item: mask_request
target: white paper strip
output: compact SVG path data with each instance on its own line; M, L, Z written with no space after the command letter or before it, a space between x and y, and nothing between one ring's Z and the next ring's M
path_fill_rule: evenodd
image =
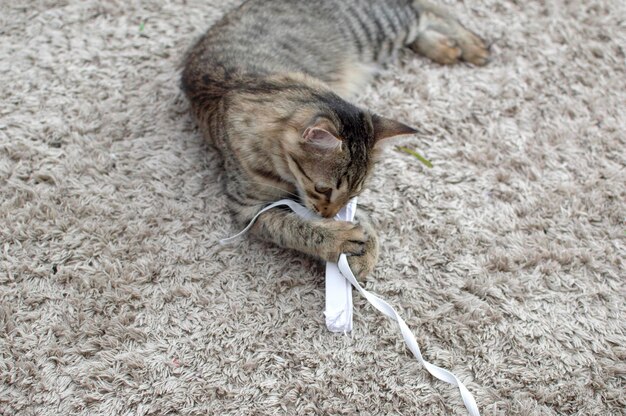
M341 273L336 262L327 262L326 267L326 283L325 287L326 297L326 308L324 313L326 320L327 329L332 332L346 333L352 331L353 321L352 285ZM336 220L353 221L356 212L357 198L353 198L344 208L342 208L335 218Z
M346 255L341 254L338 264L338 268L341 273L375 308L388 317L398 323L402 335L408 347L416 358L426 369L430 374L442 381L457 386L460 392L466 408L471 416L480 416L476 402L473 396L456 376L449 371L425 361L422 356L420 349L414 336L404 321L390 305L386 301L362 288L356 279L349 267ZM288 206L297 214L307 218L316 217L309 210L292 200L285 199L271 204L264 208L253 218L245 229L233 237L221 240L221 244L229 242L245 233L253 224L260 214L272 208L283 205ZM356 201L354 201L354 207L356 207Z

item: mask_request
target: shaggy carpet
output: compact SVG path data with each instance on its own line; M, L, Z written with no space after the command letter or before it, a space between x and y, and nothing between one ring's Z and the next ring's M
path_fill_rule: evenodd
M89 415L466 414L456 389L429 376L406 349L396 327L355 294L355 331L349 335L329 334L324 325L323 267L315 260L247 238L232 246L219 246L218 239L236 233L225 204L219 158L199 135L178 87L178 64L190 42L237 2L220 0L116 1L47 0L0 3L0 415ZM408 53L384 70L358 100L361 105L420 127L420 134L405 141L433 161L433 170L390 146L360 204L371 213L382 240L381 262L363 284L396 306L414 332L427 360L453 371L474 394L483 415L620 415L626 407L625 248L626 185L626 3L619 0L544 1L488 0L447 1L465 23L492 42L493 60L486 68L442 67Z

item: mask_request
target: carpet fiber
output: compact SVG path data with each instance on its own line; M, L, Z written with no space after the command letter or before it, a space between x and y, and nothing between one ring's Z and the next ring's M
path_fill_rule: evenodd
M328 333L324 325L323 268L317 261L247 238L232 246L219 246L218 239L236 233L225 205L219 158L199 135L178 86L178 64L190 42L237 2L216 0L128 1L41 0L0 2L0 415L91 415L466 414L456 389L431 377L408 353L396 327L355 294L355 331L347 336ZM433 160L430 170L413 157L389 147L360 203L370 212L382 238L381 260L363 285L395 305L415 333L427 361L454 371L474 395L484 415L619 415L626 406L625 264L626 170L626 57L626 3L619 0L561 1L470 0L447 2L466 24L492 42L493 61L485 68L443 67L407 53L385 70L359 98L360 105L419 127L420 133L404 142Z

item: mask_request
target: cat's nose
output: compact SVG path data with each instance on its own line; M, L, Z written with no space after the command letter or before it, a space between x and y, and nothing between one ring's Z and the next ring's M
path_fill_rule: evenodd
M316 210L321 216L326 218L330 218L334 217L334 215L332 211L328 206L324 206L314 205L314 206Z
M339 209L329 206L325 206L327 207L323 207L321 213L323 217L328 218L332 218L336 216Z

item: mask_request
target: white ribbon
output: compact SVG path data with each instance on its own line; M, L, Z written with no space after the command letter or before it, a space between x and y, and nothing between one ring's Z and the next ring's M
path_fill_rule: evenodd
M337 267L345 280L353 285L375 308L388 317L398 323L401 332L406 344L413 354L429 373L440 380L458 387L465 406L471 416L480 416L476 402L472 394L454 374L447 370L427 362L423 358L415 337L405 322L394 309L386 301L362 288L356 279L350 268L345 254L341 254ZM326 315L327 327L330 319L332 325L346 327L348 320L350 331L352 327L352 312L351 291L332 291L339 294L334 305L347 305L346 297L349 296L349 312L345 306L339 315L336 311ZM232 237L221 240L223 244L231 241L248 231L260 214L277 206L287 206L300 216L309 219L318 217L305 207L292 200L284 199L264 207L250 222L245 229ZM344 209L339 215L340 219L352 221L356 208L356 200L352 200ZM334 284L338 284L335 278L337 274L331 273L335 277L330 277ZM328 267L335 263L327 263L327 285L328 283ZM327 313L329 304L327 298ZM340 332L346 331L343 328Z
M423 359L420 349L414 336L405 322L398 314L386 301L362 288L351 271L348 264L346 254L341 254L338 265L339 269L343 275L373 306L386 316L398 323L403 337L408 347L417 359L427 370L432 375L442 381L455 385L459 388L464 404L471 416L480 416L476 402L473 396L462 383L454 374L447 370L432 364Z
M257 218L263 213L273 208L280 206L287 206L298 215L303 218L308 219L319 218L317 215L305 207L294 201L289 199L282 199L267 206L262 209L253 217L245 228L234 236L230 237L220 240L220 244L226 244L231 242L246 233L254 224Z

